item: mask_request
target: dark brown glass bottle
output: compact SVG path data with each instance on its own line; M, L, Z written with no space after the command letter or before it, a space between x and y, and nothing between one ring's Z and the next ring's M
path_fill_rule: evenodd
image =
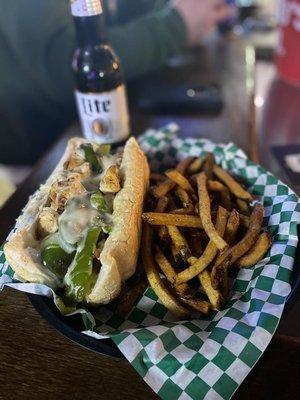
M112 49L107 42L105 24L102 8L101 0L71 0L71 7L75 25L77 38L78 47L75 51L72 64L76 85L75 96L84 136L91 140L101 143L118 143L124 141L129 135L129 120L125 85L122 78L119 61Z

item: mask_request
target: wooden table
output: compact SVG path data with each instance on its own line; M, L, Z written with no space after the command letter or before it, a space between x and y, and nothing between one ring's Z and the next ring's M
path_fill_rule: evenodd
M26 295L6 288L0 297L0 399L84 399L156 399L157 397L125 360L111 358L91 352L69 341L48 324L32 307ZM134 132L138 134L150 126L158 127L171 120L177 121L182 127L182 136L208 137L215 141L223 142L234 141L246 151L250 148L248 132L248 108L245 83L244 45L241 41L233 40L221 43L219 47L200 52L192 52L193 66L183 65L180 70L170 69L151 78L155 81L167 79L171 82L176 82L183 78L192 83L218 80L222 87L225 106L221 114L215 117L191 116L170 116L144 115L133 106L131 111ZM299 318L299 304L296 304L285 316L280 328L281 334L276 334L268 349L235 395L235 399L293 399L299 391L299 367L300 335ZM25 205L27 198L49 174L56 164L63 151L68 137L77 133L74 129L64 134L61 138L36 166L32 174L0 212L2 242L6 237L21 209ZM274 100L271 96L266 104L270 104ZM263 113L259 113L259 120L263 120ZM265 99L268 88L265 88L263 95ZM274 68L269 64L270 72ZM263 143L268 149L269 143Z

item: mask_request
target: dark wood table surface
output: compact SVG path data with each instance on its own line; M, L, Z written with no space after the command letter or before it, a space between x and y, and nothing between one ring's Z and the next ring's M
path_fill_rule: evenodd
M42 318L33 307L25 294L6 288L0 296L0 399L117 399L156 399L157 397L132 368L127 361L100 355L76 345L59 333ZM233 141L247 152L252 147L249 135L248 99L246 92L245 46L242 40L231 39L222 41L218 46L192 52L188 63L178 60L177 69L171 68L132 85L142 85L150 82L165 81L177 83L184 80L189 83L218 82L221 86L225 106L219 116L184 115L178 116L145 114L139 111L132 101L131 110L133 132L137 135L149 127L159 127L170 121L177 121L182 128L182 136L207 137L218 142ZM299 397L300 387L299 381L300 363L300 331L299 318L300 304L298 295L290 309L286 310L278 331L267 350L258 363L235 394L235 399L293 399ZM262 155L260 162L280 175L281 171L271 157L269 149L273 141L277 144L300 143L300 116L299 112L300 98L300 90L276 81L273 63L259 62L257 67L259 74L257 93L264 98L264 106L258 109L258 125L259 149ZM2 243L28 197L50 174L63 152L68 137L78 133L78 128L74 127L65 133L35 167L31 175L6 204L0 212L1 230L0 234ZM290 102L286 104L287 97Z

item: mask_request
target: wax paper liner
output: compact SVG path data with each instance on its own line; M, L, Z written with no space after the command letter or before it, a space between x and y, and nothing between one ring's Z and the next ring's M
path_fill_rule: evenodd
M214 153L218 164L246 182L250 190L265 206L264 226L271 232L273 239L272 248L264 259L252 268L240 270L234 282L231 297L222 311L211 313L209 317L177 322L163 306L151 289L147 290L126 319L116 315L113 304L102 308L92 315L84 309L76 310L82 313L86 333L100 339L109 335L124 355L149 386L164 400L187 399L229 399L233 394L253 367L268 345L276 329L283 311L285 301L291 289L290 283L297 243L297 227L300 217L300 205L298 197L284 184L262 168L248 160L244 153L233 144L217 145L208 140L180 139L178 135L178 128L174 123L159 131L150 130L138 139L148 157L153 171L174 165L175 162L188 156L199 156L209 151ZM50 296L54 293L43 285L20 283L6 262L3 253L0 258L0 289L6 285L27 292Z

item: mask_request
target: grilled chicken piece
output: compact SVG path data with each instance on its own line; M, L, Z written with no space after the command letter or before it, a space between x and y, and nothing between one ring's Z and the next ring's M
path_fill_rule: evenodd
M44 238L50 234L55 233L58 229L58 218L59 214L56 211L49 207L45 207L41 212L38 218L37 225L37 231L40 238Z
M116 165L112 165L106 170L105 174L101 180L100 185L100 191L104 193L115 193L119 192L121 188L119 176L119 169Z
M86 162L85 162L79 166L73 169L75 170L72 171L79 173L81 175L81 179L85 179L91 177L92 173L90 165L90 163Z
M69 160L65 163L64 168L71 171L85 163L84 153L79 149L77 149L71 156Z
M60 214L64 209L67 202L72 196L78 195L85 192L85 189L81 182L82 178L82 175L78 173L72 172L67 175L66 177L62 177L52 184L50 191L50 195L49 195L51 203L51 207L55 210Z

